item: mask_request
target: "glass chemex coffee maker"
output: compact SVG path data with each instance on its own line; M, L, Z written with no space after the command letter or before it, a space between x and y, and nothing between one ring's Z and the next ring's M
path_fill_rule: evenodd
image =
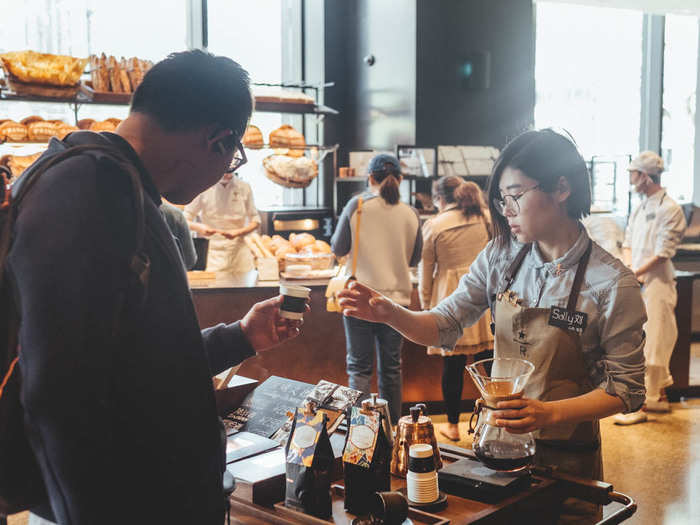
M535 452L535 439L532 433L514 434L501 427L495 426L495 410L498 402L520 398L525 386L535 367L529 360L515 358L492 358L478 361L466 367L480 392L482 398L477 401L469 425L469 433L474 433L473 450L477 458L486 466L494 470L508 472L517 472L525 469L532 465ZM491 370L490 376L485 374L490 364ZM474 418L478 418L475 431L473 425Z

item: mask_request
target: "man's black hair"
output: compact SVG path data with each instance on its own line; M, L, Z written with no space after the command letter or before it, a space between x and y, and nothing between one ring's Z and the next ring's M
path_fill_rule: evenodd
M165 131L173 132L188 130L217 123L222 129L232 129L236 138L240 139L243 135L253 110L253 103L247 71L230 58L218 56L199 50L191 50L171 54L150 69L134 93L131 105L131 111L151 116Z

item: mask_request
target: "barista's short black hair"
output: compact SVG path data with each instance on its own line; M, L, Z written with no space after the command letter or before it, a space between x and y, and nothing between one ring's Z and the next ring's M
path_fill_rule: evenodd
M565 204L568 217L578 220L589 215L592 200L590 175L585 161L569 133L549 128L524 132L507 144L496 161L489 181L488 192L488 202L493 222L497 242L502 246L508 245L511 238L510 229L507 219L497 211L494 201L501 198L499 185L502 174L507 167L519 170L525 175L538 183L542 191L553 192L562 176L567 180L572 191Z
M171 54L151 68L135 91L131 103L131 111L151 116L166 132L183 131L217 123L222 129L232 129L237 140L241 138L249 121L253 108L253 101L250 89L249 74L239 64L229 58L198 50L191 50Z

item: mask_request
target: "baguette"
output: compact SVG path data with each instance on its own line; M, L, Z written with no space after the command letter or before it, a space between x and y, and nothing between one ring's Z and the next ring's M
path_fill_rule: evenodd
M264 257L274 257L270 251L264 244L260 235L256 232L251 234L252 240L256 245L262 253Z
M249 235L245 235L243 239L246 244L253 254L257 259L263 258L263 254L258 247L250 237Z
M122 57L118 65L119 72L122 91L125 93L132 93L133 90L130 81L127 71L127 67L126 60Z

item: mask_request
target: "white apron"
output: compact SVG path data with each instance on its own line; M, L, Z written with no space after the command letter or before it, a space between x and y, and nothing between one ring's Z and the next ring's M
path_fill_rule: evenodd
M550 309L521 306L521 300L509 289L531 245L526 244L506 272L506 285L503 292L499 293L495 305L495 338L494 357L526 358L536 366L525 388L523 396L544 401L560 400L579 396L592 390L584 361L580 336L570 331L549 324ZM537 439L535 461L536 465L556 465L560 471L588 479L602 480L603 472L600 438L599 421L595 420L574 424L562 424L545 428L533 433ZM589 524L598 521L603 514L600 506L573 498L568 498L563 502L559 523ZM566 310L574 312L592 246L591 242L579 263Z
M247 203L247 195L242 182L234 178L226 184L218 183L208 190L203 207L201 214L202 222L214 228L225 230L233 230L245 227L250 214ZM206 271L218 272L244 273L254 269L254 259L252 253L241 237L231 240L219 234L209 237L209 244Z

